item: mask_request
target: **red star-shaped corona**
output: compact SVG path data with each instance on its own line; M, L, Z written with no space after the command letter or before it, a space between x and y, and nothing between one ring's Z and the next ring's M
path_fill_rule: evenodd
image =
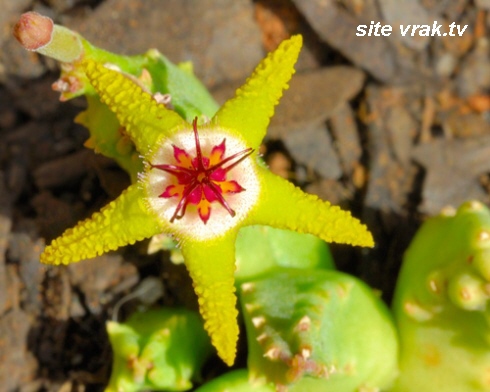
M231 216L235 217L235 211L230 207L225 195L239 193L245 190L237 181L227 179L228 172L241 162L253 152L252 148L245 149L225 158L226 150L226 139L212 148L209 157L204 156L201 148L197 126L197 117L193 122L196 155L193 159L186 150L173 145L174 164L160 164L151 166L169 173L175 177L175 181L166 187L160 197L165 198L179 197L179 201L170 222L183 217L189 204L196 205L200 219L206 224L211 214L211 203L217 202L228 211Z

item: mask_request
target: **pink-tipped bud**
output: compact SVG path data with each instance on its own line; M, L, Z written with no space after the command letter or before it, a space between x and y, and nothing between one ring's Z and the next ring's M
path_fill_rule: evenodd
M36 51L37 53L51 57L61 62L70 63L79 59L83 54L83 46L81 37L76 33L62 26L54 24L52 20L35 12L28 12L23 14L17 24L14 26L13 33L17 40L28 50Z
M41 15L35 12L27 12L22 15L14 27L13 34L25 49L35 51L45 46L50 43L52 38L54 25L53 21L49 18Z

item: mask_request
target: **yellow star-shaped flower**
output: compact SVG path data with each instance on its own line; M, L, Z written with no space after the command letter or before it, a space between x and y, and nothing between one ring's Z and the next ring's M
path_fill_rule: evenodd
M373 240L368 230L347 212L304 192L285 180L271 173L259 159L258 148L264 136L275 106L292 75L302 43L301 36L295 36L281 44L277 50L266 57L242 87L238 89L234 98L225 103L209 122L204 124L189 124L175 112L167 109L128 77L99 63L87 60L84 64L85 73L102 100L113 111L145 161L145 169L136 183L132 185L117 199L52 242L41 255L41 261L50 264L66 264L93 257L128 244L162 233L172 234L179 243L198 298L200 310L205 322L205 327L221 358L229 365L234 362L238 332L236 302L234 283L235 257L235 241L240 228L251 225L266 225L315 235L328 242L337 242L363 246L373 246Z

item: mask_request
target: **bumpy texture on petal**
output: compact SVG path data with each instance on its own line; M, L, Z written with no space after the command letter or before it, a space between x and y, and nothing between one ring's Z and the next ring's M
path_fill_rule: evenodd
M188 125L176 112L166 109L164 105L157 103L150 94L144 91L130 79L119 72L111 70L96 62L87 60L84 64L85 73L99 95L102 102L109 106L111 110L115 112L119 121L135 144L138 151L145 156L148 156L161 137L170 135L171 131Z
M152 236L161 232L162 230L154 216L149 213L143 202L143 193L137 185L132 185L119 198L105 206L101 211L96 213L90 218L77 224L74 228L69 229L47 246L40 258L41 262L49 264L67 264L81 260L95 257L104 253Z
M302 44L302 37L298 35L282 42L276 51L271 53L258 65L253 74L249 77L244 85L236 91L236 97L226 102L212 120L223 127L233 129L241 133L250 147L257 148L264 138L270 119L274 112L274 108L278 103L284 90L288 88L288 83L294 72L294 65L297 60Z
M182 244L182 253L184 257L186 266L192 279L195 291L197 295L201 314L205 322L205 328L211 338L212 344L216 347L218 354L227 365L232 365L235 358L238 333L236 301L234 281L235 263L235 247L236 233L229 233L217 241L195 242Z
M113 111L140 153L148 163L145 174L138 177L137 184L132 186L116 200L88 219L67 231L46 248L41 261L52 264L68 263L92 257L162 232L173 234L179 238L186 265L193 281L205 327L220 357L230 366L234 362L238 332L234 279L235 265L235 242L239 228L249 225L265 225L314 234L325 240L371 247L373 242L368 230L347 212L304 193L285 180L274 175L257 162L256 152L249 154L260 145L276 105L294 71L302 40L298 35L284 42L260 64L235 97L224 105L210 123L201 127L208 154L212 145L210 161L218 161L226 155L224 139L231 158L235 157L240 164L226 178L226 170L231 169L232 161L213 172L207 185L198 189L205 198L205 203L198 205L198 214L186 214L180 219L172 220L177 203L172 195L180 195L185 181L169 181L170 173L156 169L175 164L174 160L188 169L193 165L187 152L197 148L196 138L189 125L176 112L170 111L156 101L129 77L91 61L85 61L83 66L87 76L103 102ZM222 193L230 197L229 203L233 213L217 206L208 222L210 203ZM189 194L189 204L198 204L199 200ZM220 188L213 193L207 192L212 184Z
M261 167L259 173L259 177L263 183L263 192L260 198L260 204L249 217L252 224L263 224L278 228L292 230L302 233L312 234L328 242L343 243L358 246L367 246L372 247L374 243L372 236L365 225L361 224L359 220L351 216L350 212L342 210L337 206L333 206L329 203L321 200L316 196L305 193L295 186L282 178Z

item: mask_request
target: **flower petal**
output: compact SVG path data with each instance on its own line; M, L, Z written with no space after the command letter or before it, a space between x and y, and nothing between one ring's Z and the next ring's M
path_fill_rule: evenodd
M219 168L214 169L210 176L210 179L216 182L226 181L227 171L221 167L217 167Z
M204 223L205 225L207 222L211 214L211 204L206 199L202 199L198 205L198 212L199 216Z
M185 190L185 185L179 185L181 184L175 185L173 184L166 187L164 192L162 193L161 197L168 198L176 196L181 197L182 197L183 194Z
M233 180L231 181L225 181L217 183L217 184L220 188L223 194L224 193L238 193L244 191L244 188L237 182Z
M232 230L217 240L188 243L182 244L182 252L188 270L193 281L194 288L197 295L201 314L205 322L205 328L211 338L212 344L216 347L218 354L226 364L232 365L235 359L238 336L238 331L236 301L234 281L235 261L235 250L236 230Z
M210 155L209 166L213 166L219 163L223 158L226 151L226 148L225 139L218 145L214 146L212 150Z
M198 186L196 186L190 193L187 200L189 202L188 203L196 205L200 203L203 198L202 196L203 192L202 186L200 185Z
M144 204L143 199L144 195L141 189L136 185L132 185L118 198L104 207L101 211L94 214L90 218L78 223L74 228L66 230L63 235L52 241L50 245L46 247L40 259L42 263L53 264L67 264L94 257L118 248L152 236L163 231L154 217Z
M373 247L374 243L372 236L365 225L361 224L359 220L351 216L350 212L342 210L337 206L333 206L328 202L321 200L316 196L305 193L286 180L272 173L267 169L260 166L259 177L262 182L263 189L258 206L248 217L249 224L257 224L266 225L282 229L287 229L299 232L312 234L328 242L344 243L356 246Z
M116 114L119 121L135 144L138 151L146 157L150 155L151 151L158 142L160 138L171 135L176 128L189 126L176 112L166 109L164 105L156 103L152 96L127 77L120 72L109 69L94 61L85 60L83 64L85 72L92 85L99 95L102 102L106 104Z
M278 49L271 53L258 65L253 74L249 77L244 85L236 91L236 97L226 102L211 121L223 127L238 131L246 141L249 147L258 148L264 137L270 120L274 112L274 108L277 104L284 90L288 88L288 83L294 72L294 67L302 45L302 38L299 34L287 40L282 42Z
M179 166L182 166L188 169L193 169L192 158L186 151L174 145L173 147L174 153L174 157L176 161L176 162L180 164Z
M210 184L210 185L204 184L206 185L202 185L204 196L209 203L211 203L220 200L219 194L220 196L221 192L220 188Z

